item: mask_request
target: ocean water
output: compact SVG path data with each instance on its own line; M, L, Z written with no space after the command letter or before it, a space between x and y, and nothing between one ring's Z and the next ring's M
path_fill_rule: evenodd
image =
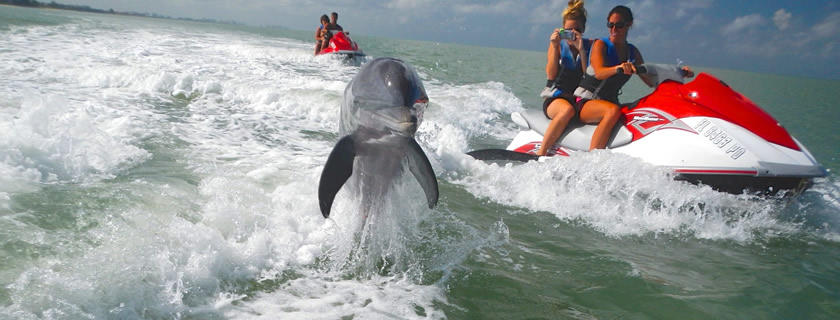
M717 76L770 112L831 171L801 195L791 198L725 194L670 179L664 170L605 151L574 154L571 158L512 166L478 162L463 154L472 149L505 146L517 131L508 113L541 106L537 94L544 82L544 53L354 36L370 57L395 56L416 66L432 102L417 135L437 174L442 195L438 207L428 210L418 184L407 177L363 225L355 211L358 200L340 192L329 220L319 215L316 181L337 138L338 110L343 90L360 66L312 55L310 32L0 6L0 319L743 319L840 318L840 135L835 130L840 111L834 106L840 82L695 67ZM621 98L629 100L650 92L638 82L631 82Z

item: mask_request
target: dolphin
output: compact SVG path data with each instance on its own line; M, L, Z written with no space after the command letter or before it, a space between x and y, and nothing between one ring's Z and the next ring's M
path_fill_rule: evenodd
M396 179L408 168L419 183L425 194L429 208L433 208L438 202L438 185L434 171L425 153L413 137L422 120L423 113L428 103L428 97L419 77L412 67L401 60L385 57L376 59L363 66L346 87L340 111L339 128L340 139L332 150L321 174L318 191L320 209L323 216L328 219L335 196L352 175L356 178L352 184L355 190L361 194L363 204L369 206L371 201L377 201L390 190Z

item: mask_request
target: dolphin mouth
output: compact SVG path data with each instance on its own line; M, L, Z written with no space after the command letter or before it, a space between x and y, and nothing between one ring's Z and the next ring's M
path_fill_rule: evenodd
M417 118L408 112L401 112L395 116L391 114L375 113L371 113L371 117L374 118L384 125L385 128L395 134L403 136L413 136L418 127Z
M418 126L416 122L417 121L403 121L401 122L397 122L395 127L392 129L396 129L395 132L396 133L404 135L413 135L417 130Z

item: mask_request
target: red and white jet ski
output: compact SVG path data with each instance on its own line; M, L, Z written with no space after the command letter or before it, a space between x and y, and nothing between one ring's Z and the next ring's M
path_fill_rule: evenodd
M352 58L366 56L358 46L356 42L352 41L348 35L341 31L329 31L333 34L330 38L328 47L321 50L317 55L334 54L344 55L347 58Z
M827 172L800 142L795 139L773 118L757 105L716 78L706 73L700 73L695 80L685 84L673 80L682 80L681 76L666 75L676 67L648 64L645 69L652 74L659 73L660 83L654 92L631 104L622 106L623 116L614 130L607 147L613 152L626 154L655 165L670 168L675 174L676 179L705 184L721 191L740 193L745 190L774 193L780 190L790 189L800 191L809 186L812 178L826 176ZM469 152L473 157L484 160L532 160L542 141L544 132L550 121L538 110L512 113L512 120L524 128L513 140L506 150L492 149ZM550 156L566 156L575 151L588 150L595 126L572 122L548 154Z

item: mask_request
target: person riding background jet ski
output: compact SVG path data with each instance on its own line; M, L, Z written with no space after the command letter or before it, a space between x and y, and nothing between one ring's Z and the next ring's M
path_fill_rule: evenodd
M649 75L637 73L637 67L643 64L644 60L639 50L627 41L628 32L633 23L633 16L631 11L628 7L620 5L615 7L609 12L607 24L609 31L609 37L596 39L592 45L589 60L589 65L578 87L574 93L577 98L577 104L581 105L580 116L581 121L587 123L598 123L591 141L590 150L605 148L614 126L621 115L618 96L621 89L634 73L638 75L642 81L650 87L657 85L655 78ZM684 77L693 77L694 73L688 66L681 67Z
M314 53L316 55L321 51L324 46L324 36L326 32L326 28L329 23L329 17L325 14L320 17L320 25L316 31L315 36L316 43Z
M330 15L329 21L322 31L324 41L323 41L322 45L321 50L325 49L329 47L329 41L335 32L344 32L343 27L337 23L338 14L336 12L332 12ZM349 32L345 32L345 35L349 35Z
M564 32L573 32L574 40L561 38L561 29L556 29L551 33L547 55L546 71L547 81L546 88L541 95L545 98L543 104L544 115L551 121L545 132L543 141L536 155L542 156L546 154L548 149L553 146L568 124L579 111L576 106L573 92L578 85L588 64L588 52L592 42L588 39L584 39L582 35L585 30L586 18L586 12L583 0L571 0L562 14Z
M329 30L333 30L342 31L343 33L343 29L337 22L338 15L336 12L332 12L330 15L330 22L327 28Z

